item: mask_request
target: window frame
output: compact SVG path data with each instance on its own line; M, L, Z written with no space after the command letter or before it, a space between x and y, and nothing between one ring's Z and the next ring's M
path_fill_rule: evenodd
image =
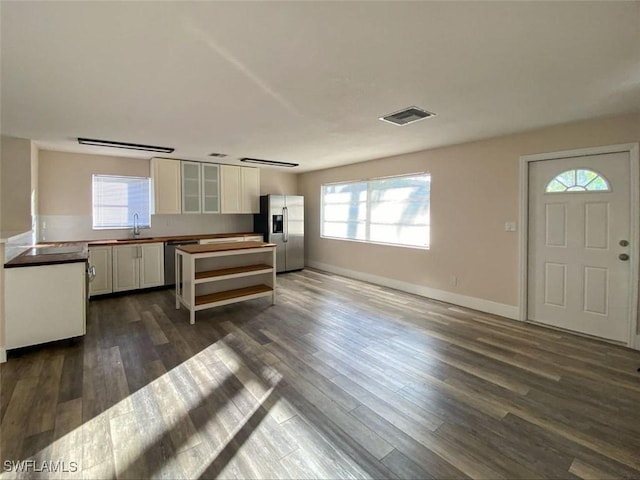
M110 174L94 173L92 176L91 188L92 192L92 230L128 230L134 228L133 224L125 226L96 226L95 213L95 181L98 177L116 179L118 178L130 180L146 180L148 187L148 202L147 206L148 214L148 222L142 218L138 227L140 229L151 229L151 219L153 208L153 190L152 192L153 186L151 177L136 176L128 175L116 175ZM126 205L129 212L129 204Z
M424 176L428 177L430 187L431 181L431 173L425 171L403 174L352 180L348 181L332 182L321 184L320 201L320 238L333 240L337 240L362 243L395 247L416 249L423 250L430 250L431 246L431 223L430 219L431 201L431 191L429 187L429 221L427 226L429 230L429 238L426 246L415 245L399 243L393 243L370 240L371 214L371 183L380 180L408 177ZM324 234L325 214L325 203L324 199L325 193L325 187L337 185L357 184L358 183L366 183L367 188L365 230L365 239L359 239L330 236Z

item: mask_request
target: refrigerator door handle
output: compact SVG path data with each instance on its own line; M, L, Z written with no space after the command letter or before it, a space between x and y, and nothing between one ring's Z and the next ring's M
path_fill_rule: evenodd
M285 205L285 207L283 207L283 230L284 234L283 236L283 240L286 244L288 241L288 209Z

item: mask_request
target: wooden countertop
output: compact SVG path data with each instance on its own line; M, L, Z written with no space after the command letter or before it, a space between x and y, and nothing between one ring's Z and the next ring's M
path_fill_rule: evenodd
M247 241L245 242L237 242L221 243L198 245L190 245L178 246L177 249L186 253L194 254L239 250L257 248L275 247L278 245L271 243L253 241Z
M49 244L31 248L4 264L5 268L41 266L70 263L88 262L88 249L86 243L72 242L74 243L65 243L64 246L77 246L80 251L69 253L37 253L40 249L53 248L51 249L59 248L59 244Z
M106 246L150 243L172 241L241 237L262 235L262 234L250 232L242 232L240 233L204 234L193 235L163 236L146 238L130 239L95 240L79 241L69 241L49 242L37 245L25 251L5 264L5 268L52 265L66 263L84 262L88 260L88 247L93 246ZM34 254L34 248L55 247L77 246L82 248L81 253ZM245 243L262 243L260 242L230 242L235 246ZM202 247L209 247L212 245L202 245ZM221 243L220 245L228 245L228 243Z
M259 233L247 232L242 232L240 233L206 234L194 235L168 236L161 236L145 238L129 239L94 240L87 241L86 243L90 246L107 246L125 244L135 244L150 243L172 241L183 241L204 239L227 238L252 236L263 235Z

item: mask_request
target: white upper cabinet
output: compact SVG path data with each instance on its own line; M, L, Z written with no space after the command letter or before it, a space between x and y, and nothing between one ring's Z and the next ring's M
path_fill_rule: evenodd
M210 163L157 158L151 158L151 168L154 190L154 214L176 214L225 213L229 214L252 213L259 213L259 204L260 184L259 169L228 165L221 165Z
M221 200L221 213L259 213L259 194L260 190L259 169L225 165L220 165L220 172Z
M221 202L221 213L241 213L241 183L242 179L241 172L241 166L221 165L220 170Z
M151 173L153 181L154 195L154 214L178 214L182 213L181 197L181 177L180 173L181 163L179 160L175 160L158 158L151 158Z
M259 199L260 193L260 184L259 169L242 167L241 171L242 173L242 192L241 205L242 213L259 213L260 211Z
M203 163L201 165L202 189L202 201L201 205L202 213L220 213L220 199L219 176L219 165Z
M201 202L201 191L202 187L201 182L201 163L195 162L182 161L182 213L202 213Z

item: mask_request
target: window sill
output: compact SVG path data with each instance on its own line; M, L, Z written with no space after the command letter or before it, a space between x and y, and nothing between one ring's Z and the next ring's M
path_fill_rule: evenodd
M398 244L379 242L368 241L366 240L350 239L338 237L332 237L321 235L320 238L322 239L344 241L365 244L375 245L382 246L403 248L407 249L426 250L430 250L430 246L419 246Z
M99 231L108 230L132 230L134 226L122 227L98 227L92 226L92 230L101 230ZM138 228L141 230L147 230L151 228L150 226L139 226Z

